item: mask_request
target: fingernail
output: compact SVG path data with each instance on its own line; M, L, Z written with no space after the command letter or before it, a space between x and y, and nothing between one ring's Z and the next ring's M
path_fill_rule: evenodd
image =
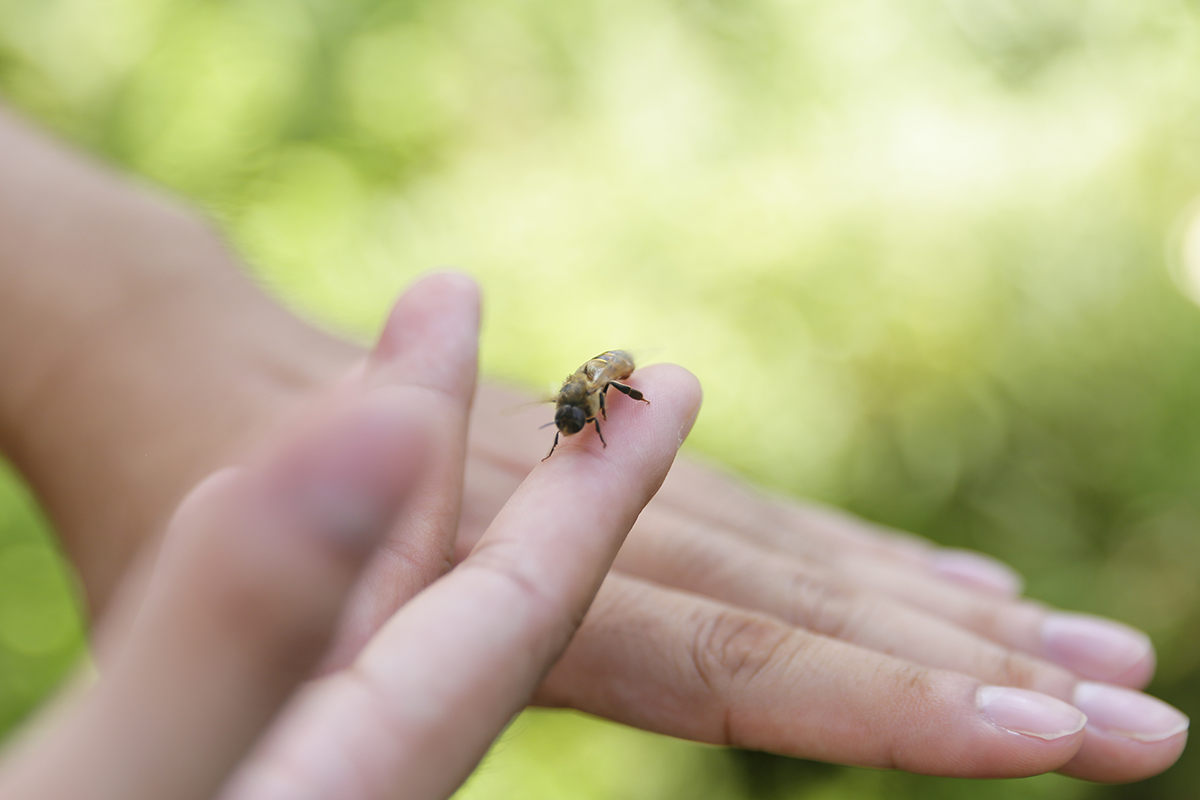
M1157 742L1168 738L1189 729L1189 718L1173 707L1151 696L1126 688L1094 682L1079 682L1076 687L1073 698L1074 702L1088 717L1088 726L1108 733L1142 742Z
M1027 690L996 686L982 686L977 693L977 704L984 719L996 726L1011 732L1047 740L1053 740L1080 732L1087 722L1087 717L1077 709L1070 705L1047 695Z
M385 533L422 458L412 450L419 443L413 423L397 403L390 390L374 390L367 397L284 454L268 472L268 480L274 484L275 498L302 522L303 528L347 550L360 552L370 550Z
M954 581L1009 597L1019 595L1023 588L1023 581L1020 575L1003 563L982 554L964 550L944 549L930 554L929 558L933 569L941 576Z
M1123 624L1090 615L1063 613L1048 614L1042 626L1042 636L1045 656L1085 678L1110 682L1116 682L1153 655L1152 643L1144 633Z

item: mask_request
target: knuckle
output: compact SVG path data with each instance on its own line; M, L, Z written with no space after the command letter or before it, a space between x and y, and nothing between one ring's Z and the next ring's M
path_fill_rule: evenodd
M899 725L880 732L880 742L879 761L872 765L884 769L914 770L911 730L929 713L929 709L938 706L940 698L938 682L930 669L916 664L907 663L897 667L891 676L894 687L893 694L897 702L897 715L908 718L910 725Z
M961 606L958 613L960 624L971 630L994 639L1000 639L1005 628L1006 606L998 603L975 599L971 599Z
M520 543L508 540L498 540L482 544L472 552L470 560L458 568L486 577L496 590L504 596L514 619L519 621L527 636L536 641L539 637L568 638L580 627L587 612L586 604L571 602L553 589L543 584L536 572L530 569L525 551Z
M1036 682L1037 674L1037 669L1032 659L1009 650L1005 650L998 655L992 667L992 673L1003 685L1019 687L1030 687Z
M998 685L1011 686L1039 691L1057 697L1068 697L1076 679L1066 670L1051 664L1046 663L1021 652L1006 649L993 658L992 662L985 667L986 671L979 673L991 676L989 680Z
M937 694L937 683L930 668L912 663L902 663L895 669L894 678L897 688L906 698L908 707L913 708L923 708L928 705L928 701Z
M766 671L790 658L792 633L789 628L767 617L733 610L721 610L705 618L698 627L692 644L691 655L695 670L710 690L720 693L755 680Z
M838 583L804 571L798 571L793 575L788 588L792 622L801 627L838 639L847 639L867 625L877 605L857 592L853 591Z

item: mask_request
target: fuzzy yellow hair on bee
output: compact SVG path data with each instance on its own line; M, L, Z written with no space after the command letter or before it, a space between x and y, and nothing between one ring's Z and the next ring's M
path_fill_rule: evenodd
M606 392L611 386L634 400L650 403L640 391L621 382L629 377L635 370L634 358L628 352L620 350L609 350L587 361L565 380L555 399L556 408L554 423L558 429L548 459L558 444L560 435L569 436L579 432L589 423L593 423L603 446L608 447L602 435L598 417L606 419Z

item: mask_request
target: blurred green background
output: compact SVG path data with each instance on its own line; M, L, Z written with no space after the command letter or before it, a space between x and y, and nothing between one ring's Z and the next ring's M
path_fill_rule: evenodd
M1200 312L1187 296L1200 290L1200 235L1187 258L1188 211L1200 189L1200 3L1195 0L579 0L492 0L0 0L0 95L29 116L129 172L184 194L212 214L261 279L289 304L325 325L366 338L379 324L393 294L423 270L450 263L472 272L487 292L482 362L486 373L546 390L593 352L625 346L688 365L705 382L706 405L689 447L773 488L838 504L870 518L1002 558L1026 574L1031 596L1127 621L1152 633L1162 662L1152 691L1193 715L1200 699ZM1058 777L971 784L721 751L563 713L535 712L520 717L462 793L462 798L953 798L1179 798L1200 784L1200 759L1190 752L1167 774L1136 786L1102 787ZM70 592L27 494L11 475L0 480L0 723L11 726L50 689L82 649Z

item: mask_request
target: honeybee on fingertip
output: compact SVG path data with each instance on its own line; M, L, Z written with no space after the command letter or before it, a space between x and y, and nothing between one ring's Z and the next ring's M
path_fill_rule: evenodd
M633 356L625 350L611 350L602 353L586 362L565 380L554 400L556 406L554 424L557 428L553 445L545 460L552 455L561 435L568 436L578 433L589 423L593 424L603 446L607 447L600 428L599 418L607 419L606 410L606 394L609 388L614 388L634 400L650 404L641 391L623 383L635 370Z

